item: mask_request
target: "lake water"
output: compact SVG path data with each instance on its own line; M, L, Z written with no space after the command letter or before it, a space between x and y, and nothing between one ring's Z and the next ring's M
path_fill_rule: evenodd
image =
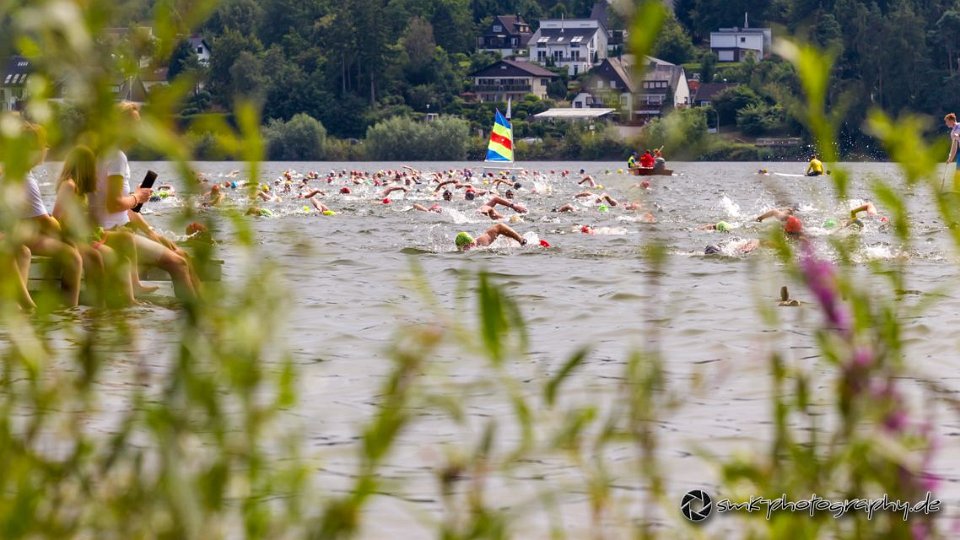
M915 244L902 247L879 220L868 220L862 233L837 233L818 226L829 218L841 218L870 195L869 182L877 178L903 186L897 168L890 164L852 164L851 200L836 204L830 179L757 175L760 167L787 174L802 173L802 163L671 163L675 177L649 177L650 190L634 186L643 179L618 173L621 163L525 163L525 168L545 173L535 181L524 178L518 198L530 211L509 224L532 241L524 249L511 242L464 254L454 251L453 238L459 230L480 234L491 222L460 196L440 213L410 211L414 201L429 206L437 201L431 191L391 194L391 204L381 204L380 188L356 188L351 196L339 196L336 181L323 202L339 214L326 217L304 212L302 200L264 203L276 216L251 219L263 254L281 267L291 298L281 342L286 343L299 366L301 401L287 419L302 426L306 455L316 463L317 485L332 492L346 488L356 467L357 427L374 412L378 387L392 366L384 351L395 338L398 322L433 322L434 316L410 285L412 263L421 267L442 309L465 305L463 321L474 324L472 295L456 288L465 274L486 268L519 303L529 327L529 355L505 367L531 399L577 347L593 345L587 361L565 386L564 405L593 403L607 411L618 394L628 353L639 347L662 350L672 391L683 397L683 405L663 419L658 430L669 498L678 502L689 489L716 490L717 468L696 452L707 451L723 457L747 450L763 454L770 438L769 355L780 350L791 363L810 365L820 391L830 391L831 371L817 358L812 336L822 317L814 305L774 310L780 325L766 324L757 309L775 306L782 284L803 302L812 300L764 248L744 257L704 257L704 246L725 240L758 238L774 224L750 222L753 217L776 205L796 204L819 251L830 257L829 234L859 234L856 262L866 284L885 294L889 288L866 270L868 263L906 261L906 304L915 305L936 291L943 293L929 309L906 320L907 359L914 373L933 379L954 393L959 391L957 256L926 192L903 190L915 226ZM424 378L431 389L459 396L468 418L462 426L435 412L421 413L383 469L392 488L371 503L364 538L425 537L442 513L436 470L447 454L474 446L485 421L503 416L500 435L509 441L520 437L509 421L510 403L494 390L466 385L487 370L472 356L445 346ZM544 538L555 525L575 536L591 526L590 509L580 472L560 455L545 455L487 480L487 498L502 507L521 506L518 537ZM920 386L904 381L918 411L932 416L941 445L932 469L944 479L936 495L947 502L947 515L955 515L960 496L960 425L957 414L935 404ZM608 449L617 513L603 517L609 537L623 537L643 512L632 447ZM575 202L577 213L554 213L549 210L573 199L581 166L622 204L603 213L591 200ZM401 164L266 163L263 178L271 182L285 171L397 169ZM173 346L163 333L177 311L159 307L134 309L131 317L161 345ZM664 273L654 276L642 252L653 241L664 243L670 255ZM242 266L231 264L236 248L230 235L221 236L226 283L241 281ZM174 199L148 205L147 217L164 230L180 203ZM219 181L243 166L231 163L197 163L197 170ZM167 163L133 163L134 179L151 167L173 185L182 185ZM558 513L545 512L537 501L542 490L557 490ZM477 163L408 163L421 170L477 168ZM734 227L729 235L696 228L722 219ZM121 384L106 389L107 398L122 402L125 390ZM682 519L678 513L654 514L668 527ZM713 519L706 531L718 531L737 522ZM167 360L154 349L150 362L161 371ZM624 211L626 201L641 201L644 211ZM599 234L581 234L583 224L594 228ZM646 210L655 216L655 223L642 222ZM535 247L544 238L552 248Z

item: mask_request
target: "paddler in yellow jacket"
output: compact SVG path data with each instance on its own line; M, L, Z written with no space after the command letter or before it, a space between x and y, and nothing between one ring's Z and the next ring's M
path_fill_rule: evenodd
M637 160L638 154L636 151L632 152L627 162L628 169L633 169L638 167Z
M819 176L823 174L824 170L822 162L818 159L816 155L814 154L811 159L806 170L806 176Z

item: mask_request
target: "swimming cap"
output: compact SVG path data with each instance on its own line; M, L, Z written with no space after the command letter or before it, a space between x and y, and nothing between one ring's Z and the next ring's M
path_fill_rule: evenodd
M784 224L784 229L786 233L791 234L797 234L801 233L802 229L802 224L799 218L793 216L789 216L786 220Z
M326 210L321 213L326 216L332 216L337 214L334 211L330 210Z
M260 208L262 209L259 209L258 215L264 217L273 217L274 213L270 210L265 208Z
M706 255L718 254L721 252L720 248L716 245L707 245L704 251L705 256Z
M581 228L581 232L586 234L590 234L592 232L591 228L587 225L583 225Z
M474 242L474 239L466 232L461 232L456 235L455 239L455 243L458 249L462 249L466 246Z
M720 232L729 232L730 228L729 224L723 221L720 221L715 225L715 229Z
M390 204L390 202L391 202L389 198L384 198L382 201L383 204Z
M622 174L623 173L623 169L621 168L619 169L617 169L618 174Z
M310 212L311 212L311 207L305 205L304 207L303 205L303 212L307 213Z
M350 188L345 186L340 189L340 193L343 194L350 194L351 192Z
M829 218L824 221L823 227L826 229L830 229L835 228L837 224L836 220L832 218Z
M230 184L231 189L236 189L237 187L237 183L234 181L233 180Z
M607 205L603 204L601 204L600 206L599 204L598 210L601 212L607 212L609 209Z
M645 189L649 189L650 185L650 182L646 180L645 180L640 183L641 187Z
M539 243L541 247L548 248L552 247L551 246L546 240L541 239Z

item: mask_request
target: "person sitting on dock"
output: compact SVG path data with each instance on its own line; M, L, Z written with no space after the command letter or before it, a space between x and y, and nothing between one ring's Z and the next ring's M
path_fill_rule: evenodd
M455 241L458 251L466 251L478 247L483 247L491 245L499 236L503 235L517 241L522 246L527 244L527 240L513 229L504 224L499 223L490 227L482 234L475 239L466 232L461 232L456 235Z

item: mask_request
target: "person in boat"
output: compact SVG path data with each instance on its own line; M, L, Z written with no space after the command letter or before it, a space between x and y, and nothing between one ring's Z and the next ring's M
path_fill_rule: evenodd
M813 154L807 168L805 172L806 176L819 176L823 174L824 170L822 162L818 158L816 154Z
M655 159L653 155L648 148L640 158L640 168L649 169L653 169L655 165Z
M634 169L639 167L638 159L639 157L638 153L634 150L629 157L627 161L627 165L628 169Z
M654 158L654 170L664 170L666 161L662 154L662 146L655 150L653 154Z
M490 227L482 234L475 238L465 232L461 232L456 235L455 241L458 251L466 251L478 247L483 247L491 245L499 236L506 236L518 242L522 246L527 244L527 240L513 229L504 224L499 223Z

